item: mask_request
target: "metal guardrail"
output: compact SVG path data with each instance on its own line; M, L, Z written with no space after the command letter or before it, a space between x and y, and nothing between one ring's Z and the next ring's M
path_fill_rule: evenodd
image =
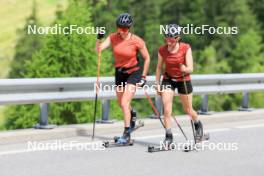
M41 109L40 120L36 128L52 128L53 126L48 125L48 119L47 115L48 107L48 103L53 102L65 102L82 101L93 100L95 95L94 88L96 79L94 76L89 78L43 78L21 79L4 79L0 80L0 105L13 104L34 104L39 103ZM227 93L234 93L243 92L243 100L241 110L248 110L249 106L248 104L249 100L249 92L262 91L264 90L264 73L258 73L254 74L214 74L192 75L192 83L194 87L194 94L203 96L200 110L200 114L208 114L208 94ZM99 97L102 101L102 108L103 110L101 123L109 123L108 111L109 113L110 100L116 98L115 91L99 91ZM161 114L162 112L162 106L160 98L156 96L156 91L153 89L148 89L147 91L150 96L155 98L156 105ZM100 80L102 87L106 85L110 87L114 85L114 77L102 77ZM147 85L152 86L155 80L155 76L147 76ZM139 89L134 98L145 98L144 93L142 89Z

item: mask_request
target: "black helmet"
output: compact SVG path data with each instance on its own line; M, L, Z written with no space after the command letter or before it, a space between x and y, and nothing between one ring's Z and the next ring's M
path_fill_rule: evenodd
M179 25L175 24L170 24L166 25L166 31L165 29L164 34L166 38L175 38L177 36L181 35L181 27Z
M130 28L132 26L133 20L131 15L127 13L123 13L119 15L116 21L116 23L117 27L128 28Z

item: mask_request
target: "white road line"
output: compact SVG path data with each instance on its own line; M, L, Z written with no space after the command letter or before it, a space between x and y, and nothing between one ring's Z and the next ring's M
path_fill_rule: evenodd
M221 128L217 129L209 129L204 131L207 132L211 132L209 133L218 132L229 131L233 129L230 128Z
M248 125L238 126L235 128L244 129L253 128L264 127L264 124L254 124L252 125Z
M0 156L7 155L15 154L26 153L32 152L43 151L55 151L57 150L56 149L52 150L44 150L46 149L41 150L27 149L18 149L20 150L16 150L6 151L0 152ZM77 147L81 145L81 144L86 145L90 145L100 143L101 145L102 141L85 142L81 142L75 141L79 143L75 144L71 144L71 146L73 149L74 150L76 149L73 147ZM45 144L46 143L50 143L48 142L43 142L39 141L39 143ZM57 152L58 151L64 151L58 147L58 148ZM64 143L68 143L66 142L62 142L62 146ZM64 150L67 151L69 150Z
M6 151L0 152L0 156L16 154L25 153L34 152L37 150L33 150L22 149L18 150ZM157 138L164 137L164 134L159 134L161 135L153 135L145 136L135 137L134 139L138 140L147 139ZM234 127L240 129L256 128L260 127L264 127L264 124L256 124L252 125L246 125ZM230 131L234 129L235 128L221 128L217 129L209 129L204 131L207 132L211 132L209 133L219 132ZM92 144L97 142L80 142L78 143ZM175 137L176 136L182 135L179 133L174 133ZM98 142L100 142L99 140Z
M20 150L16 150L8 151L0 152L0 156L14 154L24 153L32 152L34 152L26 149L22 149Z
M146 136L136 137L133 139L139 140L144 139L148 139L155 138L164 137L164 134L160 135L156 135ZM181 134L176 133L172 134L175 136L179 136Z
M144 139L148 139L155 138L164 137L164 134L160 135L154 135L146 136L136 137L133 139L137 139L139 140ZM216 132L229 131L233 129L230 128L222 128L218 129L213 129L205 130L205 132L209 132L212 133ZM175 133L172 135L177 136L179 136L183 134Z

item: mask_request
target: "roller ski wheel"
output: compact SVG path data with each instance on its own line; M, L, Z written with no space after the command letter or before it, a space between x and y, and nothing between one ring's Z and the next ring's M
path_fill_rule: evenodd
M189 152L193 150L193 145L192 145L188 143L188 144L185 145L183 149L184 152Z
M107 148L109 147L109 141L104 141L103 144L104 147Z
M148 146L148 152L151 153L155 151L155 147L153 146Z

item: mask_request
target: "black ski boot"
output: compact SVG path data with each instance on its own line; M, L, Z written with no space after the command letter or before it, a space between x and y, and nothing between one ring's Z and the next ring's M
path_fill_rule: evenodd
M136 111L133 109L131 110L131 114L130 127L131 129L135 128L136 125L137 115Z
M166 133L165 138L163 142L167 149L170 149L170 146L173 142L173 134L171 133Z
M194 122L195 132L195 136L196 142L198 142L202 141L204 133L203 132L203 126L200 120L198 122Z

